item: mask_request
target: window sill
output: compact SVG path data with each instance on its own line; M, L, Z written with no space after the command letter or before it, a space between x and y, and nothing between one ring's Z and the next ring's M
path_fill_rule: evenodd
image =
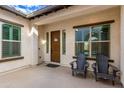
M0 63L5 62L16 60L24 59L24 57L22 56L15 56L17 57L12 57L4 58L0 59Z
M96 58L94 57L86 57L86 60L96 61ZM113 59L109 59L108 61L113 63L115 61ZM77 59L77 56L74 56L71 58L76 59Z

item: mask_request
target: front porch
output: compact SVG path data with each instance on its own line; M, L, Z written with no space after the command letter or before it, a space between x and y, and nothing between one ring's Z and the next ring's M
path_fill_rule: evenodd
M71 76L71 71L69 63L73 61L73 57L80 53L84 52L84 53L88 58L89 67L88 70L92 72L93 71L92 67L91 67L94 62L96 62L95 58L97 53L104 53L112 60L111 64L117 67L120 71L120 81L124 86L124 77L123 72L124 74L123 66L124 54L123 50L124 44L123 40L124 34L123 22L124 18L124 6L73 6L69 7L65 7L58 11L54 11L51 13L38 16L29 20L29 24L26 20L19 21L22 19L17 18L17 23L25 24L22 28L22 39L20 48L22 59L18 60L9 60L4 59L4 63L2 58L0 68L0 73L21 67L25 66L29 66L31 65L36 67L31 67L26 69L14 72L4 75L0 75L0 87L84 87L104 87L108 88L112 87L121 87L121 85L116 81L115 86L111 85L111 81L101 81L96 82L93 76L92 78L92 73L85 80L82 76L76 77ZM43 62L48 63L56 63L62 66L55 68L49 68L44 65L34 66ZM3 19L7 18L5 16L1 15ZM4 22L1 22L1 25L7 22L4 20ZM16 19L11 16L13 21ZM0 46L1 51L3 46ZM5 42L7 40L2 40ZM2 57L2 53L0 56ZM12 23L14 22L9 22ZM1 33L2 35L2 30Z
M85 79L80 76L74 77L71 74L71 69L68 67L61 66L56 68L51 68L46 66L46 64L43 64L38 66L26 68L18 71L12 72L8 74L0 76L0 87L9 88L27 88L25 87L32 88L120 88L121 86L117 81L114 87L111 83L111 81L101 81L96 82L94 78L88 77Z

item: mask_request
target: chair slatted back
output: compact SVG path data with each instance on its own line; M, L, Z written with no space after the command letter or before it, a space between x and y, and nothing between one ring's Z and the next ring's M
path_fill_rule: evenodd
M98 73L101 73L108 74L108 70L109 66L108 61L109 58L101 54L98 54L96 58L96 64Z
M84 70L84 67L86 63L86 59L84 54L79 54L77 58L77 69L80 70Z

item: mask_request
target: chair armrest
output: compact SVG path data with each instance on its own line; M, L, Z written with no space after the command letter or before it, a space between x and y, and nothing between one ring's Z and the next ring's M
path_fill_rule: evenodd
M92 66L93 69L96 76L97 71L98 72L96 67L96 63L93 63Z
M71 62L70 63L72 71L74 68L74 63L76 63L76 61L73 61Z
M72 65L77 61L73 61L68 64Z
M92 66L93 69L96 69L96 63L93 63Z
M120 70L118 68L110 64L108 65L112 68L114 77L116 77L116 73Z
M84 71L86 71L89 66L89 63L87 61L86 64L84 66Z
M89 67L89 63L87 62L86 61L85 67L88 68Z
M119 69L113 65L111 64L108 65L113 69L111 70L113 70L117 72L119 71Z

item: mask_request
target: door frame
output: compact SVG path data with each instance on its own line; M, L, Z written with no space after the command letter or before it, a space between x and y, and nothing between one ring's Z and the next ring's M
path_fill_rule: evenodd
M53 30L55 31L50 31L50 59L51 63L58 64L60 64L61 58L61 31L59 30ZM60 60L59 62L53 62L52 59L52 32L56 32L59 31L60 37L60 41L59 39L60 45L59 49L60 47L59 51L60 50L59 56L60 55L59 61Z

